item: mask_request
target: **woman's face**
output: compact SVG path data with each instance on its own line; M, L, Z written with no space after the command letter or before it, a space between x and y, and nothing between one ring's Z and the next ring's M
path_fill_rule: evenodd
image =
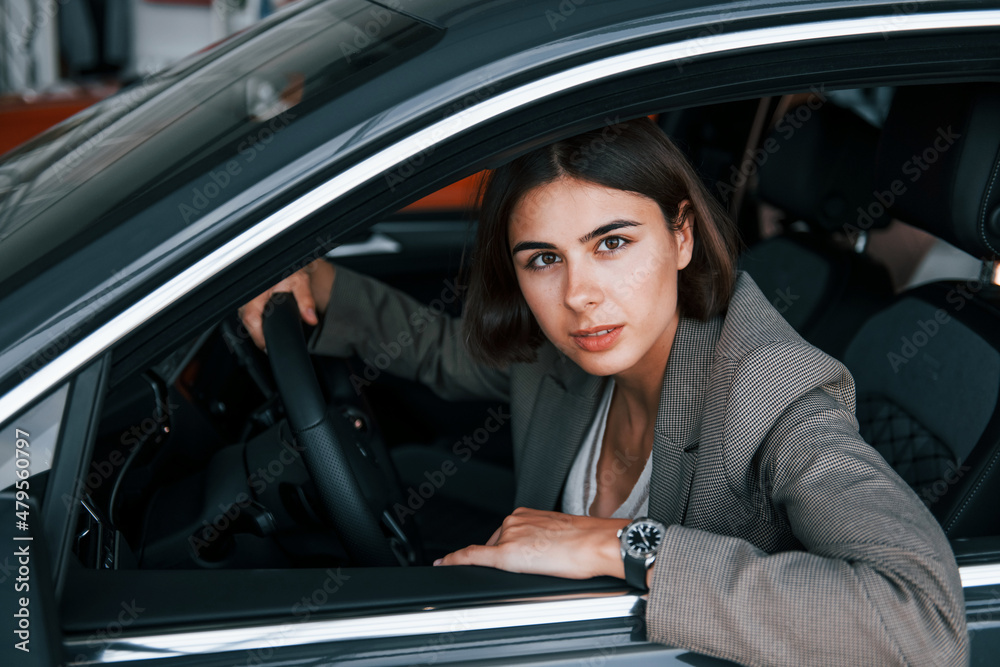
M644 359L654 360L668 353L677 325L677 273L689 263L693 249L693 232L689 221L676 233L671 232L657 202L647 197L564 176L551 183L531 189L512 210L508 234L516 275L523 295L547 339L589 373L600 376L622 374L634 368L641 373Z

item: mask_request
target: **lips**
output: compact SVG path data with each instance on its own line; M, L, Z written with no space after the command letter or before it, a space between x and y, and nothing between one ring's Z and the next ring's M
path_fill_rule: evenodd
M620 335L624 325L607 324L571 332L571 335L578 346L585 351L594 352L604 351L613 345Z

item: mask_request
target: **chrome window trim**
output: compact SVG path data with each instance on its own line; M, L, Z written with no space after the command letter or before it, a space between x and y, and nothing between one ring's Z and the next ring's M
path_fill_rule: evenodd
M992 563L988 564L960 566L959 570L963 588L968 588L989 585L1000 585L1000 563Z
M93 636L64 641L67 655L74 656L69 665L105 663L219 653L231 651L266 651L275 648L362 639L432 635L548 624L635 617L642 611L641 597L633 593L623 594L573 596L569 599L532 600L450 609L427 608L420 611L314 621L306 620L259 626L167 633L133 634L95 641Z
M443 634L477 630L484 630L636 617L643 612L642 598L634 593L595 593L508 601L447 609L429 607L419 611L312 621L308 620L233 628L151 633L132 633L95 642L93 636L70 638L64 642L68 654L74 656L75 664L105 663L237 651L262 651L281 647L366 639ZM964 588L1000 584L1000 563L959 567Z
M189 267L71 347L0 398L0 425L6 422L19 411L157 314L238 261L319 209L361 185L422 153L428 147L464 132L491 119L544 98L604 79L673 61L752 48L842 37L935 30L1000 26L1000 10L973 10L967 11L841 19L702 36L683 41L653 46L587 63L539 79L484 100L452 116L448 116L386 148L341 173L271 215Z

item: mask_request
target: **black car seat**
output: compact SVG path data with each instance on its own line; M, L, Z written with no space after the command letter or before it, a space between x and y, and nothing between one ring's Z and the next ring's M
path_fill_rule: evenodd
M849 110L827 101L817 108L805 106L787 113L774 127L757 152L759 166L757 198L784 210L788 221L797 221L780 235L760 241L743 254L740 264L793 327L812 343L838 358L858 326L890 300L894 292L888 271L864 254L864 243L868 230L888 226L889 216L871 205L874 186L874 159L880 131Z
M973 537L1000 534L1000 317L997 287L992 281L1000 246L1000 84L965 84L898 88L884 126L877 154L876 187L893 216L924 229L985 261L980 280L949 280L926 284L899 294L890 305L869 319L849 344L843 358L856 381L858 422L862 436L880 452L931 509L950 537Z

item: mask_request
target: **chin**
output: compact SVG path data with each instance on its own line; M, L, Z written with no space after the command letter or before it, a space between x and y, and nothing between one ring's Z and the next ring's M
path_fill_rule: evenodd
M637 361L624 350L615 349L604 352L588 352L577 349L567 356L590 375L601 376L609 376L618 374L632 367Z

